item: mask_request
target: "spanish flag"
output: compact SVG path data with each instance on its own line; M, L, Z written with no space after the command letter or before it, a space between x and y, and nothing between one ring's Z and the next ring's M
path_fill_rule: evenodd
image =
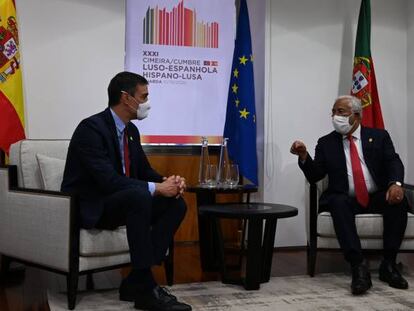
M9 150L11 144L25 138L24 123L24 109L22 83L22 74L20 64L19 40L15 4L15 0L0 0L0 149L8 154Z

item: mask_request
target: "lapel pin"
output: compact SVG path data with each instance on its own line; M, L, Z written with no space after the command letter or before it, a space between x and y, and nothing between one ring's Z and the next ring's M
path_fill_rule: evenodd
M371 143L373 142L373 139L371 138L370 137L368 141Z
M130 135L129 139L132 141L133 141L133 139Z

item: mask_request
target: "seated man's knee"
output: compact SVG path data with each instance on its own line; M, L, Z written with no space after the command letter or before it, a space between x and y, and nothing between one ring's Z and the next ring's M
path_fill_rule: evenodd
M176 211L177 209L177 214L182 215L182 217L184 217L186 213L187 209L187 206L183 198L179 197L181 198L176 199L175 206Z
M408 200L406 196L405 195L403 199L399 204L399 208L400 206L403 210L408 212L409 210L409 204Z
M125 191L125 199L127 202L128 206L132 209L146 209L151 210L152 198L151 194L148 190L139 188L132 188Z
M339 211L344 210L345 206L346 208L349 202L349 196L344 194L336 194L338 195L333 195L329 198L328 203L330 212L331 211Z
M409 205L408 201L406 197L404 197L402 201L396 204L386 206L390 212L398 213L397 214L403 213L407 213L409 210Z

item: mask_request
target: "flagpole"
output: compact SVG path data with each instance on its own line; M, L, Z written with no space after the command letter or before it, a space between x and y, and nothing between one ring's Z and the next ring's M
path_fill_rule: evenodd
M5 165L5 154L1 149L0 152L0 165Z

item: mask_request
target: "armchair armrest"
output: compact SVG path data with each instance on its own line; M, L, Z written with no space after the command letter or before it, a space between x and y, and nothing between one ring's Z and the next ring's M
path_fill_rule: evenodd
M307 210L306 219L307 227L308 243L310 243L310 236L316 241L317 231L317 219L319 207L319 198L324 190L328 187L328 178L326 177L321 180L315 183L306 182L307 186L306 191L308 198L306 206Z
M307 271L310 276L313 277L315 272L316 255L317 243L317 229L318 207L318 203L320 194L320 190L317 183L310 183L306 182L306 192L307 196L306 203L306 211L305 211L307 235Z
M412 213L414 213L414 185L408 184L404 184L405 194L408 200L409 204L409 211Z
M62 192L27 189L17 187L17 171L15 166L0 166L0 253L25 261L38 264L62 271L68 272L69 268L70 253L71 247L78 245L79 231L76 220L77 218L74 198Z
M308 183L308 197L309 195L307 206L307 216L306 214L307 219L306 224L307 222L307 239L309 245L315 245L317 236L317 222L319 199L320 194L318 187L316 183Z

